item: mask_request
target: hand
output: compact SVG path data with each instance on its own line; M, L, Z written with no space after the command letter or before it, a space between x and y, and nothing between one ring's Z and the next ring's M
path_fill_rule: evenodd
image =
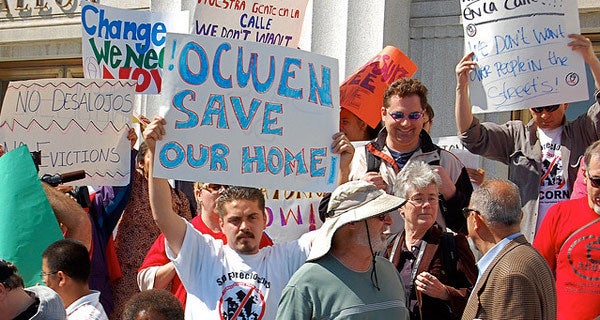
M380 174L375 172L369 172L364 176L359 180L361 180L366 181L373 184L379 189L386 191L388 186L388 185Z
M456 191L456 187L453 180L450 177L445 168L438 165L431 165L432 169L440 176L441 180L441 184L439 190L445 200L448 200L455 196Z
M138 138L137 134L133 128L130 128L127 137L127 138L130 142L132 150L133 149L136 143Z
M5 150L4 150L2 145L0 145L0 157L4 155L5 154Z
M349 140L343 132L338 132L332 136L333 141L331 145L333 152L340 155L340 168L344 169L345 168L349 169L354 153L355 149L353 145L351 144Z
M464 89L468 88L469 78L469 72L473 70L477 67L477 62L471 60L474 55L474 52L470 52L462 58L458 64L455 69L457 80L457 89L463 88Z
M449 301L450 297L445 285L440 282L435 276L425 271L416 276L415 285L416 290L428 295L428 296L446 301Z
M481 168L476 169L470 168L466 168L468 174L470 178L471 183L472 183L478 186L482 184L485 179L485 170Z
M569 34L568 37L573 40L567 44L572 50L580 53L584 59L586 63L590 64L597 59L594 52L591 40L582 35L578 34Z
M147 125L143 133L143 136L150 152L155 153L156 141L162 140L162 138L166 133L164 125L166 125L166 120L159 116L155 116L153 120Z

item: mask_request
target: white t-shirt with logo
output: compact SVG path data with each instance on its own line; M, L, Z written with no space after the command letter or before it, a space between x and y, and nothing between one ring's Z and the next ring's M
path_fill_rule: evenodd
M307 259L310 249L312 236L306 234L297 240L260 249L259 253L252 255L239 254L221 241L199 233L187 222L186 234L179 255L175 258L167 243L166 248L167 255L174 263L177 272L188 293L185 314L185 319L275 319L278 305L283 289L293 274Z
M542 176L540 180L539 208L536 226L536 232L539 227L549 208L553 205L561 201L569 199L569 193L561 151L561 138L563 127L549 130L538 129L538 136L542 150Z

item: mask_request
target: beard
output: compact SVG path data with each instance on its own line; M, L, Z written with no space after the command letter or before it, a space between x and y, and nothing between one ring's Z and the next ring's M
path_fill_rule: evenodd
M374 254L385 249L387 245L386 246L385 236L383 235L381 230L374 232L373 230L369 230L370 237L367 236L367 232L365 228L365 231L355 235L354 242L358 245L362 246L369 247L369 242L371 246Z

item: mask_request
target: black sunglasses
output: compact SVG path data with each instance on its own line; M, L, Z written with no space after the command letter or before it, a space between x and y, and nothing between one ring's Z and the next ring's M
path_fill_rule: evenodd
M204 189L214 192L221 190L221 189L225 190L230 187L227 185L216 184L208 183L210 184L206 184L201 188Z
M531 109L536 113L542 113L542 111L546 110L546 112L553 112L557 110L560 106L560 104L555 105L542 107L536 107Z
M468 218L471 212L475 212L478 216L479 215L482 213L478 210L474 209L465 207L466 208L462 208L462 213L466 219L467 218Z
M600 177L591 177L589 176L587 177L590 182L592 186L592 187L596 188L600 188Z

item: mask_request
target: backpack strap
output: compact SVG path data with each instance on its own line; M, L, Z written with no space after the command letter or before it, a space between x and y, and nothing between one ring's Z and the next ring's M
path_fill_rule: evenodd
M366 160L367 168L366 172L379 172L381 163L381 158L377 157L367 148L365 148Z
M454 234L450 232L443 232L441 237L440 242L442 249L444 259L443 264L448 274L448 278L451 282L451 286L456 279L457 267L458 258L456 250L456 245L455 241Z

